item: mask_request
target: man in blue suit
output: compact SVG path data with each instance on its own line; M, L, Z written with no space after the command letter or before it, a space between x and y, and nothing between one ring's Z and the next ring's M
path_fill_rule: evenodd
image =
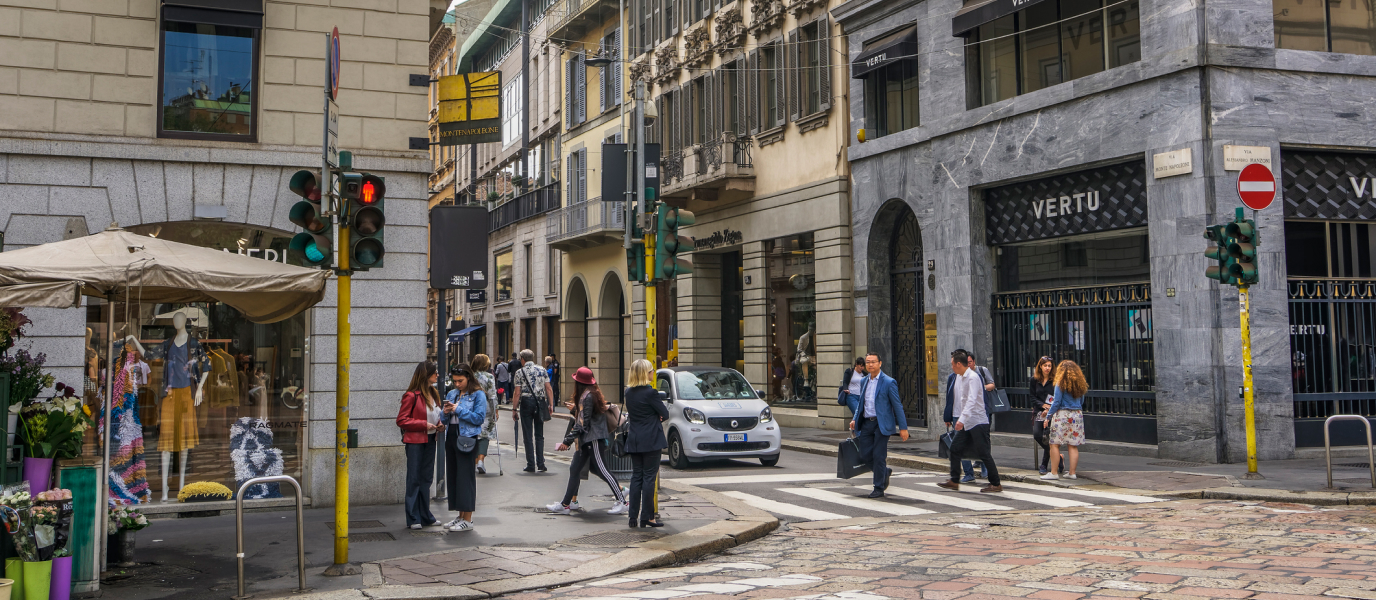
M905 442L910 438L897 382L882 372L882 360L878 354L870 353L864 358L867 375L862 382L859 407L850 425L851 430L856 432L861 458L869 457L872 463L874 490L869 494L868 498L882 498L888 485L892 470L886 466L888 438L896 434Z

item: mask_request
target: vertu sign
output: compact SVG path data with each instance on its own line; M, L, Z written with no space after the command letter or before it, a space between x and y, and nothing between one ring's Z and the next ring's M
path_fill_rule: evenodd
M987 244L994 245L1142 226L1147 224L1146 167L1142 160L1058 175L986 189L984 193Z

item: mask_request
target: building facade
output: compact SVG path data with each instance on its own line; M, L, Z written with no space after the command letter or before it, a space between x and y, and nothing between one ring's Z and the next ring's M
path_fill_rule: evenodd
M326 39L335 26L341 34L338 147L354 151L354 168L386 177L388 222L386 267L354 275L351 411L360 446L352 451L353 503L393 503L402 501L404 456L394 420L396 403L418 361L424 358L426 152L409 150L409 137L424 137L425 89L408 85L408 74L425 72L429 4L424 0L370 4L265 0L121 1L76 4L30 3L6 11L8 25L0 35L0 189L0 221L6 250L88 235L116 224L134 232L275 261L288 261L287 242L297 229L287 218L297 197L286 188L294 171L321 167ZM334 502L335 284L332 277L324 302L279 324L255 324L221 304L116 304L86 299L83 309L30 309L29 351L44 353L58 381L87 389L84 399L96 409L103 400L96 383L111 365L108 338L137 337L151 372L136 399L143 425L148 482L156 502L183 482L214 481L236 489L235 426L268 430L281 472L298 478L315 507ZM161 343L174 335L179 312L205 351L208 379L204 401L193 409L196 425L175 435L171 425L158 429L164 391L172 381ZM113 311L115 332L104 324ZM93 437L86 450L98 457Z
M1373 145L1361 132L1371 118L1345 100L1366 94L1371 82L1351 75L1376 64L1369 10L1275 0L1248 0L1219 11L1181 11L1162 1L1082 2L1069 0L884 2L853 0L833 11L849 38L856 312L871 349L886 355L894 371L947 376L951 350L972 349L1010 392L1016 410L995 420L996 437L1022 445L1035 402L1025 391L1032 367L1041 356L1080 362L1091 385L1084 416L1090 445L1098 449L1184 461L1233 463L1246 457L1237 291L1205 277L1204 226L1233 219L1238 170L1250 163L1267 163L1277 176L1277 203L1258 213L1260 283L1251 287L1251 325L1258 452L1261 459L1289 458L1322 447L1322 420L1338 412L1371 416L1370 317L1367 228L1372 206L1366 186ZM928 386L927 416L941 409L938 386ZM932 439L943 429L929 417L921 435Z

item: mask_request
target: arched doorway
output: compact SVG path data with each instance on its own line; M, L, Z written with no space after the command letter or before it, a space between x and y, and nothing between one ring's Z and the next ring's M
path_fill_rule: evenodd
M899 384L906 415L910 425L924 427L927 423L927 387L926 383L923 262L920 226L911 208L902 200L892 200L877 212L869 238L869 348L884 357L886 370Z
M562 344L565 354L562 361L561 379L571 381L571 376L577 368L588 364L589 348L589 299L583 278L575 276L571 280L565 297L566 305L561 317L562 337Z
M603 361L600 379L605 382L615 382L615 388L609 390L607 385L602 385L607 402L620 401L621 392L625 387L625 377L626 371L624 363L626 354L625 339L625 321L626 305L620 280L616 273L607 273L604 279L600 296L599 319L600 337L604 343L598 359Z

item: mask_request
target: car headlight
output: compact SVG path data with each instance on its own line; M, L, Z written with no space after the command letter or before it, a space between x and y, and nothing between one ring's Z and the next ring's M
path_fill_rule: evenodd
M767 423L773 421L772 412L769 407L765 407L761 412L759 416L759 422L763 423Z
M684 408L683 411L684 417L691 423L698 424L702 424L706 423L706 416L702 411L692 408Z

